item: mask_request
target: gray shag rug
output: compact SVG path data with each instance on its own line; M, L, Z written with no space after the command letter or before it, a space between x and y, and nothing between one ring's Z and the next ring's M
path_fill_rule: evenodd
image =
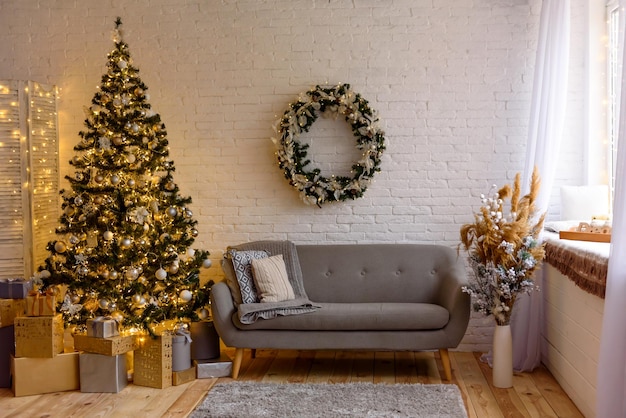
M211 389L202 403L191 413L190 418L212 417L227 418L241 418L270 417L274 418L347 417L371 417L468 418L459 388L452 384L384 384L362 383L332 384L283 384L244 382L218 383Z

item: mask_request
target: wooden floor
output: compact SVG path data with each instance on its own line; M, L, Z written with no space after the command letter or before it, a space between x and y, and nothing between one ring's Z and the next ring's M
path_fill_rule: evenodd
M246 349L239 380L290 383L320 383L371 382L382 384L401 383L449 383L442 380L443 371L436 352L387 352L259 350L255 359ZM162 390L130 385L118 394L84 394L77 391L15 398L9 389L0 389L0 417L134 417L186 417L203 398L206 393L217 381L231 381L230 377L218 379L200 379L190 383ZM514 387L510 389L496 389L491 384L491 368L479 360L480 353L450 352L453 372L453 383L459 386L470 418L523 417L583 417L549 372L542 366L531 373L516 373L514 377ZM226 348L225 353L233 358L234 351Z

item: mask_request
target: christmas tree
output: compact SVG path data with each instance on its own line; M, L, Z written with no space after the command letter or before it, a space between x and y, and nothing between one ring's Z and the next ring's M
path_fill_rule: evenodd
M37 275L42 283L42 290L65 294L58 306L67 324L84 325L87 319L99 316L111 316L125 328L138 328L152 332L155 325L173 320L175 324L185 319L197 320L207 315L208 292L213 282L200 286L199 267L209 267L208 252L189 248L197 235L196 223L188 206L192 199L179 196L179 189L173 178L174 162L170 159L165 127L158 114L151 110L147 89L133 64L127 44L122 40L121 19L117 18L113 35L115 47L108 55L107 69L86 113L85 130L79 133L81 140L73 149L78 153L69 163L76 169L73 176L66 176L72 190L61 190L63 212L57 231L57 239L48 244L49 256Z

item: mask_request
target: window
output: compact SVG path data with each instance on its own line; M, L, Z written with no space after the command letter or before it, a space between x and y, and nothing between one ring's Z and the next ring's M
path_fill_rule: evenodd
M610 194L612 199L615 182L614 180L616 165L617 148L619 124L620 91L621 69L622 65L620 57L620 13L618 1L609 1L607 4L607 145L607 171L610 184Z

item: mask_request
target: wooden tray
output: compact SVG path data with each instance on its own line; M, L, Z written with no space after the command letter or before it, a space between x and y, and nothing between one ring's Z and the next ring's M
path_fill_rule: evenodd
M559 234L560 239L574 240L596 242L600 242L609 243L611 240L611 234L599 233L595 233L572 231L560 231Z

